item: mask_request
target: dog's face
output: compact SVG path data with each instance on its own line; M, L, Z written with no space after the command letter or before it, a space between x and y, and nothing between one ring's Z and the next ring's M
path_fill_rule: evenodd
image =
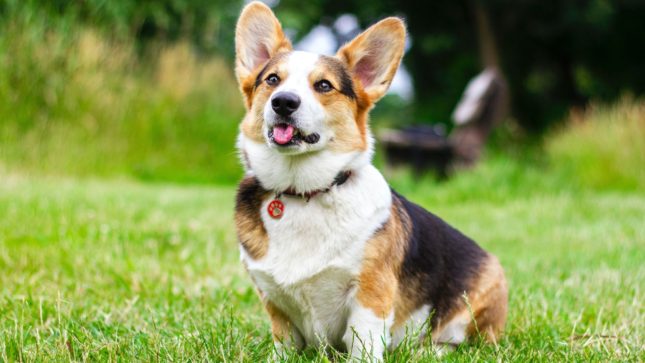
M373 104L385 94L398 67L403 53L405 34L403 22L397 18L388 18L376 24L341 48L334 57L292 50L291 44L284 34L280 24L268 7L255 1L246 7L239 18L236 30L236 73L245 101L247 112L241 126L242 135L251 140L264 143L272 150L285 155L312 153L325 149L337 152L367 151L369 135L367 121L367 114Z

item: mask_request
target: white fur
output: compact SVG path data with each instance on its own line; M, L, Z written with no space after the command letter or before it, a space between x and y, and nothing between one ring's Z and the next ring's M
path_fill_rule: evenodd
M428 304L423 305L412 313L404 325L393 331L393 334L391 348L394 348L403 341L406 335L411 336L417 336L422 340L425 336L425 332L429 329L430 325L428 320L431 310L431 306Z
M472 319L468 311L464 311L456 316L441 328L442 329L435 334L433 334L433 341L437 343L456 345L463 343L466 339L466 330Z
M456 346L462 343L466 340L466 331L468 326L472 319L469 311L464 311L456 316L446 324L439 331L433 332L433 347L435 352L438 357L441 357L455 350L455 346Z
M389 188L379 172L372 165L367 165L355 170L346 183L308 201L298 197L281 197L286 209L281 219L272 219L265 209L273 197L264 200L261 207L262 219L269 237L269 248L266 256L258 260L251 259L242 248L242 257L259 288L271 301L288 315L309 345L318 345L322 343L337 345L342 342L355 293L354 288L355 280L360 272L362 256L366 243L377 229L389 218L391 199Z
M339 172L345 170L357 170L369 164L372 154L372 138L369 137L369 147L367 152L340 153L324 150L317 152L286 156L270 148L265 144L252 141L240 134L238 141L238 148L244 151L246 158L245 162L248 174L256 176L260 181L263 187L269 190L282 191L292 187L299 193L315 190L325 189L330 186Z
M325 113L323 108L316 98L310 84L309 75L314 69L320 57L319 55L301 51L293 51L288 57L286 64L288 71L288 75L277 88L273 91L272 95L282 92L291 92L299 96L301 101L300 107L291 115L297 122L299 128L310 132L320 128L324 119ZM263 116L269 127L275 124L277 117L269 101L264 105Z
M390 332L394 319L394 312L392 311L387 318L384 319L375 315L373 311L365 308L355 301L351 308L346 331L343 337L343 341L350 352L353 358L367 358L370 360L377 360L381 359L385 350L389 347L391 339Z

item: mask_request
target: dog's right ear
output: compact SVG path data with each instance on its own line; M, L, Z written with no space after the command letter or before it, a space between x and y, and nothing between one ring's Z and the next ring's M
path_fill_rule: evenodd
M292 46L290 42L283 32L279 22L270 8L262 3L255 0L244 8L237 22L235 35L236 51L236 75L244 93L247 97L252 89L252 84L250 84L251 89L246 90L247 86L245 81L262 65L278 53L291 50Z
M405 25L402 19L395 17L390 17L376 23L338 50L337 55L349 68L368 96L371 102L375 102L385 95L392 81L401 61L404 51L406 32Z

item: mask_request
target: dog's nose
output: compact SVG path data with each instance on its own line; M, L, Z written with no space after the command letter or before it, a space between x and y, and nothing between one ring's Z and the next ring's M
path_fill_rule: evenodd
M274 112L281 116L285 117L289 116L298 109L301 102L300 98L295 94L291 92L280 92L272 97L271 104Z

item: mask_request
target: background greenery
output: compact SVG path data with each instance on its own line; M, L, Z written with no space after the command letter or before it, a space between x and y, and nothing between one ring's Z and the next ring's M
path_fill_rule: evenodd
M405 17L411 37L412 46L404 61L413 74L419 102L413 106L415 122L448 123L450 114L468 80L478 73L488 61L481 56L483 44L482 31L476 20L478 9L488 18L496 46L495 56L511 87L512 109L518 123L529 132L541 132L561 120L571 106L583 107L590 100L614 101L626 92L641 94L645 91L645 73L640 68L645 62L645 51L641 45L645 31L645 2L637 0L525 1L497 0L465 0L432 2L379 0L367 2L356 0L317 0L307 1L281 0L275 10L283 23L298 39L317 23L331 24L336 17L344 13L356 14L363 28L385 16L395 14ZM220 54L230 62L233 55L232 30L242 1L204 0L141 0L75 0L5 0L0 5L0 15L4 21L27 18L51 29L74 32L76 24L99 29L112 38L134 40L138 51L143 51L149 43L188 41L199 55Z
M233 142L244 110L231 69L233 25L241 4L227 1L164 1L99 0L70 1L0 0L0 361L163 360L259 361L271 351L269 326L239 261L231 214L235 183L241 175ZM514 117L497 130L480 166L443 182L414 177L404 170L384 170L395 188L452 223L501 258L511 285L509 331L498 346L466 345L447 358L452 361L492 360L513 361L643 361L645 254L645 108L642 65L642 1L520 2L482 1L497 35L500 60L510 82ZM481 67L472 22L472 1L436 2L422 10L414 2L282 1L275 11L299 38L310 25L345 12L356 12L363 26L392 13L406 16L414 42L406 61L416 80L418 100L405 110L390 99L377 107L373 126L445 121L467 82ZM408 342L387 359L391 361L435 360L433 354ZM326 361L326 357L311 351L304 355L291 354L291 361Z
M125 31L128 27L124 19L92 27L79 19L81 14L104 10L99 5L105 2L79 2L78 7L30 2L5 3L5 16L1 18L0 51L0 146L1 160L11 168L48 173L86 175L131 175L141 179L234 182L240 174L233 147L238 121L242 115L241 101L227 61L217 57L201 58L189 40L166 42L160 40L146 45ZM116 7L105 13L112 14L122 8ZM115 32L108 32L108 25L114 26ZM96 3L97 8L84 8Z

